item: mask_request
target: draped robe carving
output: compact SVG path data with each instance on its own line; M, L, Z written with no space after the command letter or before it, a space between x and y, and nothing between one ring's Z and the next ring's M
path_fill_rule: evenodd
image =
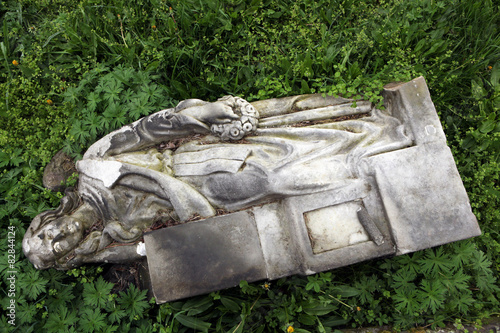
M247 102L237 97L226 97L215 103L192 100L182 101L176 108L164 110L148 116L109 134L91 146L77 165L79 176L78 193L84 203L77 209L84 210L88 220L102 220L103 230L94 231L79 240L67 241L61 228L53 230L60 233L58 242L44 238L49 224L62 217L54 215L49 218L42 214L34 220L24 242L25 252L39 268L54 266L66 269L84 262L107 261L121 261L138 255L128 247L105 248L113 242L135 242L160 214L168 214L184 222L194 216L207 217L214 216L218 208L234 211L286 197L315 193L342 187L363 176L363 158L410 146L413 140L399 120L363 101L353 107L351 100L323 99L315 95L298 99L302 108L294 104L260 119L257 110ZM32 255L34 249L52 245L54 256L46 249L43 255ZM169 147L173 141L179 143L172 149L161 149L162 145ZM86 220L81 227L88 229L94 222ZM211 111L214 117L206 117Z

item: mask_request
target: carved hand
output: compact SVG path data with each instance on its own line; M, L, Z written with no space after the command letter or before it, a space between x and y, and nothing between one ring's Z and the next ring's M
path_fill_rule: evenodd
M180 111L178 113L190 116L204 123L211 124L219 124L228 123L235 119L239 119L239 116L235 114L232 108L226 104L222 102L215 102L200 106L196 106L187 108Z

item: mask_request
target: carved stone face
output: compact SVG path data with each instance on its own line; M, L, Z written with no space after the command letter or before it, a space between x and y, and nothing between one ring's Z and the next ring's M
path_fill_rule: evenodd
M30 239L28 239L25 245L25 249L29 258L37 268L46 268L52 266L48 263L53 263L57 259L63 256L75 248L79 244L83 237L83 231L82 223L69 216L63 216L48 224L36 231Z

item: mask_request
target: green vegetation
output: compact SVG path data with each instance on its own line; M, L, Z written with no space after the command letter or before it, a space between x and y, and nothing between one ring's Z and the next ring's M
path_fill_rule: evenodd
M135 332L285 332L291 325L296 332L332 332L341 327L388 324L401 328L416 326L441 326L446 322L475 323L500 313L498 276L500 272L500 76L500 6L497 1L371 0L362 2L351 0L226 0L133 0L52 0L0 0L0 100L0 250L4 255L0 261L2 309L10 305L8 250L16 249L16 326L10 325L4 311L0 318L0 331ZM421 75L425 76L475 213L484 234L478 238L391 259L378 260L312 276L281 279L264 286L242 282L241 287L158 306L134 286L110 296L113 285L102 278L101 267L88 266L70 272L36 271L22 255L21 239L33 216L58 204L61 193L54 194L42 187L42 169L61 147L76 157L103 134L156 110L173 106L181 99L195 97L212 101L228 93L252 100L314 92L338 94L380 102L381 86L392 81L406 81ZM15 230L15 241L9 242L8 229Z

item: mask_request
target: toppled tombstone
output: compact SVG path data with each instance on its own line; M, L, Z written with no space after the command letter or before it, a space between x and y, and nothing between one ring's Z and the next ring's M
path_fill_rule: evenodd
M180 102L177 107L152 114L109 134L91 146L77 166L80 177L77 191L69 191L57 210L42 213L34 219L23 240L23 251L38 269L50 268L68 269L84 263L101 262L121 263L146 256L154 294L158 304L237 285L242 280L253 281L278 278L294 274L311 274L378 257L403 254L479 235L480 230L470 205L424 79L420 77L410 82L387 86L384 91L385 110L376 109L370 102L312 95L306 95L267 100L250 103L238 97L227 96L213 103L193 99Z

